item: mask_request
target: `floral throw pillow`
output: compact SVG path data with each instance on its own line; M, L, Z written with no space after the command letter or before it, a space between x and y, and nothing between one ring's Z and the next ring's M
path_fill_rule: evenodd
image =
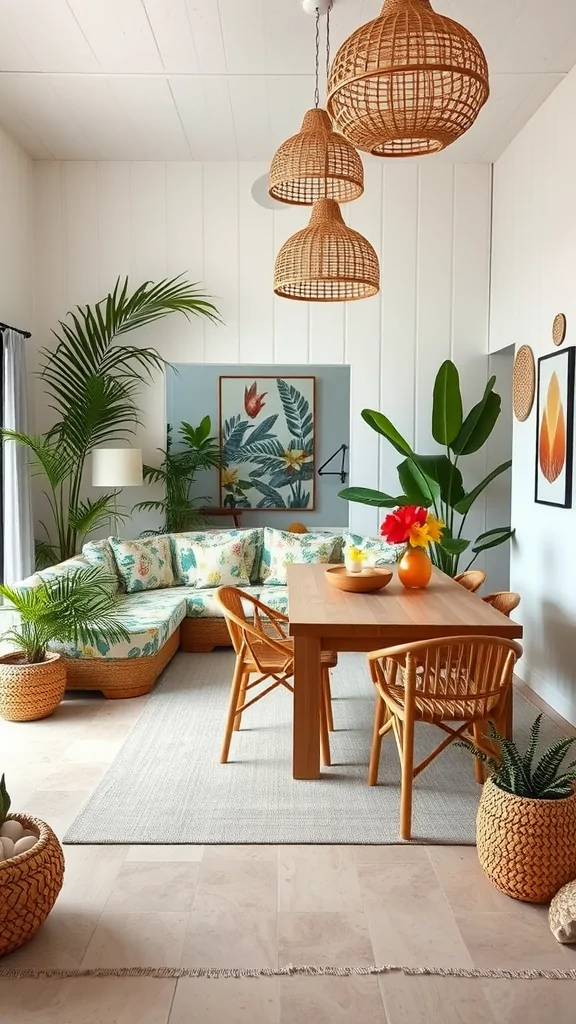
M82 551L82 555L89 564L100 567L105 570L107 574L114 576L118 579L118 569L109 538L96 541L90 541L84 544Z
M244 586L255 582L260 564L262 531L256 528L252 529L202 532L198 531L171 535L171 541L176 579L178 583L190 586L197 586L197 569L199 559L212 563L212 555L207 559L202 558L204 549L219 548L231 543L241 552L242 566L240 575L232 581L233 585ZM202 584L206 586L213 586L216 584Z
M364 559L363 564L368 567L392 564L398 561L401 556L405 546L390 544L383 539L366 537L346 532L343 537L343 556L345 561L350 547L355 547L363 553Z
M158 589L173 586L175 582L172 564L170 542L167 536L158 535L148 539L137 540L127 540L111 537L110 542L120 577L125 586L127 593L135 593L140 591Z
M199 546L195 549L196 567L196 580L195 585L197 589L212 588L227 585L242 587L250 585L250 580L246 568L246 561L243 542L237 539L222 541L219 545Z
M260 574L262 582L269 586L285 586L287 582L287 565L297 563L330 563L333 559L335 550L339 549L339 537L327 534L297 534L265 527L262 561Z

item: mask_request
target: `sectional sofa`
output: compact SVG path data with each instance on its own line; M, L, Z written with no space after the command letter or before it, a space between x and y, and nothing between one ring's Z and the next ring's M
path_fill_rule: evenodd
M399 549L376 539L360 537L354 534L316 533L297 534L268 528L166 534L139 540L126 540L114 537L85 544L81 554L32 576L20 585L35 586L41 579L75 571L78 566L89 564L102 566L117 582L118 614L130 635L130 641L111 645L103 641L92 647L53 646L67 661L67 688L99 690L108 698L134 697L150 692L158 676L179 648L188 652L207 652L230 643L226 623L213 597L218 586L234 584L273 608L287 613L286 566L293 562L341 563L349 546L363 547L367 564L382 564L396 561Z

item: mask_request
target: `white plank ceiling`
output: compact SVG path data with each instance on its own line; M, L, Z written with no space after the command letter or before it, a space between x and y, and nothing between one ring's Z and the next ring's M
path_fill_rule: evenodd
M35 158L126 160L268 160L281 140L297 131L303 113L313 102L313 20L303 13L300 0L0 0L0 123ZM496 158L576 62L576 2L568 0L437 0L435 8L463 23L477 36L486 51L491 73L491 97L472 130L437 159L453 161L492 161ZM332 52L358 26L378 14L382 0L336 0L332 16Z

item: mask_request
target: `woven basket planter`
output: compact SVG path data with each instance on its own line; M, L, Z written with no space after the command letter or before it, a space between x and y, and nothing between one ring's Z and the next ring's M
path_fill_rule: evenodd
M0 716L9 721L27 721L41 719L51 714L60 703L64 695L66 683L66 664L59 654L48 652L44 662L33 664L22 663L20 654L11 654L0 657Z
M527 902L548 903L562 886L576 877L576 791L569 797L558 800L542 800L525 798L504 792L489 778L484 786L477 817L477 848L480 865L495 887L509 896Z
M9 815L7 820L16 820L26 829L38 834L39 842L30 850L0 864L0 957L23 945L33 937L48 916L62 887L64 872L64 857L59 841L51 829L42 821L21 815Z

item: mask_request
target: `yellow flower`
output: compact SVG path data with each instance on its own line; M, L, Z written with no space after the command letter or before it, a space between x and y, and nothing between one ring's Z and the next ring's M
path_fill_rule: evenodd
M427 518L426 525L428 532L429 540L432 542L440 542L442 538L442 534L446 524L441 520L429 513Z
M299 471L302 465L309 457L306 451L294 449L286 449L284 453L283 457L288 469L294 471Z
M236 484L238 480L238 470L230 468L225 468L222 470L221 481L223 486Z
M352 546L348 552L348 556L350 560L355 561L361 561L364 557L364 553L359 548Z
M428 527L427 523L423 525L415 524L409 529L408 540L412 547L421 547L426 548L430 542L431 538L429 535Z

